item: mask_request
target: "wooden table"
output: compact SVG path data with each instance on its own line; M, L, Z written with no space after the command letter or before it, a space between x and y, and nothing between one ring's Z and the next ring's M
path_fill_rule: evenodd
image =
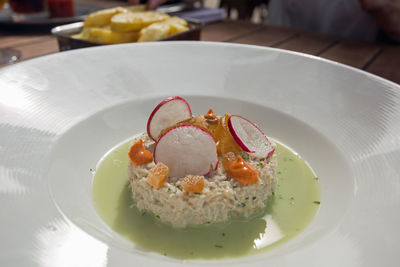
M224 21L207 25L203 30L201 40L206 41L216 41L247 44L274 47L305 53L318 56L329 59L355 67L377 75L400 84L400 45L377 44L358 41L299 30L279 27L268 25L258 25L242 21ZM12 48L20 51L24 60L58 52L58 47L56 38L47 33L41 34L24 34L0 33L0 48Z

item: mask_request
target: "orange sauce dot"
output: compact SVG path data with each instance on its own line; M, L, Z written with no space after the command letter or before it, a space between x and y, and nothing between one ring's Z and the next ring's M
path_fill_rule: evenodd
M217 121L217 117L214 113L211 107L208 112L204 115L204 118L209 122L215 122Z
M132 145L128 154L132 164L136 167L142 165L149 163L153 161L153 157L152 153L143 146L143 142L142 139L141 139L136 142L136 143Z
M237 159L229 164L228 172L228 176L234 179L238 183L244 185L254 184L258 182L259 171L254 168L245 162L241 156L238 156Z

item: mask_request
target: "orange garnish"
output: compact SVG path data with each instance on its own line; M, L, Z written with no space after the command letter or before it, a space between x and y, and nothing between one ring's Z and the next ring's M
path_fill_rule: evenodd
M130 158L131 162L135 167L149 163L153 161L153 157L152 153L144 148L142 139L141 139L132 145L128 154Z
M164 184L168 177L169 169L166 165L160 162L159 162L149 170L149 173L147 177L147 183L151 185L153 187L157 189L160 188L161 185Z
M214 123L217 119L217 117L214 113L211 107L208 112L204 115L204 118L208 121L214 121Z
M204 179L202 176L188 175L182 180L182 185L184 189L188 192L197 193L201 193L204 187Z
M229 166L228 172L228 176L236 180L237 183L244 185L254 184L258 182L259 171L254 168L248 164L243 160L241 156L238 156L237 160L230 163Z
M233 162L237 160L237 158L235 154L236 153L230 152L228 152L222 155L222 163L225 170L229 170L229 165Z

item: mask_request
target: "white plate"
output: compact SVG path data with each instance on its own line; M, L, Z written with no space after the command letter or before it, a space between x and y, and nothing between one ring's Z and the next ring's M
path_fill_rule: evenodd
M183 262L188 265L267 266L397 266L398 248L400 241L400 89L398 85L361 71L318 58L276 49L218 43L176 42L110 46L65 52L20 63L0 70L0 266L86 266L180 266ZM154 105L166 96L179 95L188 98L195 114L206 111L212 105L216 113L230 111L258 121L267 134L282 141L295 149L309 162L319 176L322 190L322 201L320 210L313 222L302 233L283 245L255 256L223 261L181 261L145 251L115 234L99 217L94 209L91 198L92 175L89 171L107 150L128 137L144 130L147 117Z

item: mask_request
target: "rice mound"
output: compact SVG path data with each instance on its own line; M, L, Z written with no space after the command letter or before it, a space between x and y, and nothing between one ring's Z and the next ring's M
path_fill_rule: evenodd
M132 191L133 198L138 209L142 211L150 211L156 215L162 222L172 224L172 226L181 228L191 225L198 225L225 222L233 218L245 217L249 217L259 212L265 208L267 204L267 200L271 197L275 189L277 180L275 175L276 159L274 155L267 160L262 160L253 156L245 152L240 153L244 160L259 171L259 182L249 185L240 185L233 179L228 179L222 164L218 164L217 170L213 171L204 178L204 190L200 193L189 193L185 191L181 185L182 178L178 178L170 177L159 189L155 189L146 182L149 170L156 164L154 162L144 165L136 167L129 165L129 180ZM153 152L154 148L154 142L145 133L135 138L134 142L142 138L145 148Z

